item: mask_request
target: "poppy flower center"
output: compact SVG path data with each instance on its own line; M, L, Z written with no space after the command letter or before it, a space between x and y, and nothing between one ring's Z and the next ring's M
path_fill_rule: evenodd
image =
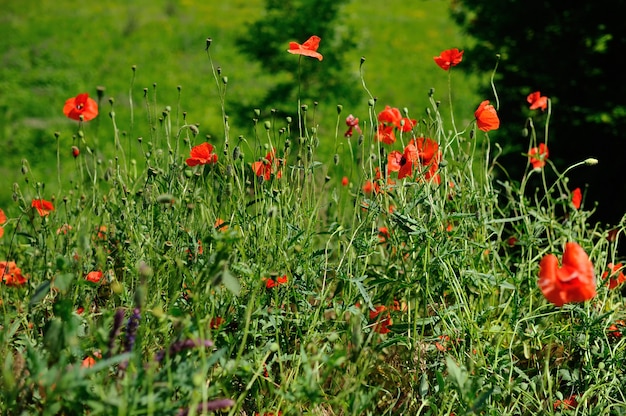
M76 105L76 109L78 110L82 110L84 108L84 104L82 103L80 103Z

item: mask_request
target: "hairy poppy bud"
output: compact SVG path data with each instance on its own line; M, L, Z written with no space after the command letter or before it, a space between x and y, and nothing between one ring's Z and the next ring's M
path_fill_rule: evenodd
M594 158L589 158L584 161L584 163L588 166L593 166L598 164L599 163L598 159Z
M76 146L72 146L72 149L71 147L73 157L76 158L79 156L80 152L79 148Z

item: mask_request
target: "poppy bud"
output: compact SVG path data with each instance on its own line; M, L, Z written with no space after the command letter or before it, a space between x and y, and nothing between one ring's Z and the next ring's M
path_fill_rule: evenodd
M228 77L226 76L225 76L222 78L222 82L225 84L223 85L227 85L228 81Z
M207 39L206 37L206 42L205 51L209 51L208 50L212 42L212 38L208 37Z
M271 123L270 121L266 121L264 124L266 130L270 130L271 128Z
M254 114L257 118L260 117L261 112L260 109L254 109Z
M240 150L239 146L235 146L235 147L233 151L233 160L237 160L238 159L240 154Z
M435 89L431 87L428 93L428 96L431 97L434 95Z
M305 104L301 105L301 108L302 112L307 112L308 108L309 107Z
M337 113L340 114L341 114L343 107L343 106L339 104L338 106L337 104Z
M71 147L73 157L76 158L79 156L80 152L79 148L76 146L72 146L72 149Z
M368 102L368 106L373 107L374 107L375 103L374 99L369 99Z
M170 194L162 194L157 197L157 202L164 204L173 204L175 201L174 197Z
M599 163L598 159L594 158L589 158L584 161L584 163L588 166L593 166L598 164Z
M197 126L195 125L191 125L190 124L189 129L195 137L196 136L199 134L199 130Z
M292 118L289 116L287 117L286 118L286 122L289 124L293 123L292 122Z
M339 161L339 156L340 155L336 154L334 156L334 164L337 165L338 165Z

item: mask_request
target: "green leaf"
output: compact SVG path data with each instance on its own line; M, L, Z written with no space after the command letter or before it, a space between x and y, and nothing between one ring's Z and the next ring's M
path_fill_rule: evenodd
M49 293L51 284L49 280L46 280L39 285L35 291L29 302L29 307L32 307L40 302Z
M239 280L232 274L228 268L225 268L221 274L221 281L227 289L237 296L241 290L241 286Z
M58 289L61 293L65 293L69 290L71 283L74 279L74 275L70 273L67 273L56 276L53 283L54 288Z

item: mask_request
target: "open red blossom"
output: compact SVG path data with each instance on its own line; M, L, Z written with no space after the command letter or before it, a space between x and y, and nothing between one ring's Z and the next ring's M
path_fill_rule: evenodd
M103 274L101 271L91 271L86 275L85 279L93 283L98 283L101 281Z
M21 269L17 267L16 263L12 261L2 261L0 264L0 282L4 282L8 286L20 286L26 283L27 280L25 276L22 275Z
M541 109L543 112L547 107L548 101L548 97L544 96L541 96L540 92L539 91L535 91L527 96L527 101L530 105L530 110Z
M475 117L477 121L477 127L482 131L487 132L493 130L499 129L500 122L496 111L493 105L491 105L489 100L483 100L475 112Z
M218 159L217 154L213 153L214 149L212 145L206 142L201 144L193 147L190 152L190 157L186 161L187 165L191 167L198 165L210 164L217 163Z
M596 282L593 265L584 249L574 242L568 242L565 246L562 261L562 266L558 268L558 262L557 257L553 254L549 254L543 257L539 265L539 277L538 284L542 292L546 299L555 305L560 307L567 303L582 302L593 298L596 294Z
M264 279L266 283L266 288L268 289L284 284L288 283L288 279L287 275L283 275L276 278L275 280L270 278L264 278Z
M578 404L577 400L577 396L578 395L574 394L569 397L562 400L556 400L553 405L554 409L555 410L556 410L561 407L564 409L572 409L576 408Z
M391 107L388 105L386 105L384 110L381 111L378 115L378 121L382 123L392 124L396 126L399 126L401 119L402 121L402 116L399 109Z
M391 145L391 144L395 143L396 139L394 131L394 125L386 125L379 123L376 136L378 141L382 141L383 143Z
M545 166L549 153L548 147L544 143L540 143L537 147L531 148L529 151L529 161L534 169L540 169Z
M54 207L52 203L49 201L42 199L34 199L32 202L31 206L36 209L40 216L42 217L46 216L52 211L54 211Z
M348 126L348 130L345 132L344 136L347 137L351 137L353 134L353 130L356 129L359 134L362 134L362 130L359 126L359 119L350 114L346 119L346 125Z
M390 327L393 323L388 311L384 316L380 317L378 316L383 312L388 309L383 305L379 305L374 310L370 310L369 315L370 320L377 319L374 327L374 331L381 334L385 334L390 332L389 325Z
M608 266L609 271L605 271L602 275L602 280L609 278L607 285L609 289L613 289L617 287L626 281L626 276L622 273L623 268L623 264L619 263L613 266L613 263L609 263Z
M445 70L449 70L453 66L458 65L462 60L463 55L464 51L461 51L457 48L447 50L443 51L440 55L433 58L436 64L440 67Z
M1 208L0 210L0 238L2 237L4 233L4 228L1 226L6 223L7 219L7 218L3 210Z
M295 42L290 42L288 52L294 54L301 55L309 57L316 58L320 61L322 61L323 57L320 53L317 52L321 38L317 36L313 35L307 41L302 44Z
M369 194L373 193L378 194L384 190L382 184L383 186L383 178L381 173L380 168L376 167L375 170L375 176L373 180L367 182L363 185L363 189L364 193ZM388 180L387 183L390 186L394 184L394 181Z
M270 180L272 174L275 174L275 177L279 179L282 177L282 171L280 170L281 160L275 158L275 149L272 149L262 160L258 161L252 163L252 169L257 176L262 176L266 181Z
M403 117L399 109L388 105L386 105L384 110L383 110L378 114L379 128L380 131L380 126L384 126L385 128L394 127L398 129L403 132L408 132L412 130L417 124L417 120ZM395 136L393 140L395 143ZM378 140L385 141L380 139Z
M582 194L581 189L577 187L572 192L571 199L572 203L575 208L575 209L579 209L581 205L582 201Z
M95 118L98 114L98 104L86 93L82 93L74 97L67 100L64 105L63 112L68 118L79 121L81 120L81 115L83 121L89 121Z

